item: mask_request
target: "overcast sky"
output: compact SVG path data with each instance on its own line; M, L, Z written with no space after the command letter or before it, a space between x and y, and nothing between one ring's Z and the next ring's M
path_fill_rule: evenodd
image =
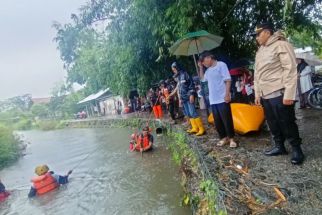
M84 4L88 0L0 0L0 100L22 94L30 93L35 97L45 97L50 95L51 90L56 83L63 81L67 71L64 71L62 61L60 60L59 53L53 40L55 36L55 31L51 26L54 21L65 23L69 21L71 13L76 13L79 7Z

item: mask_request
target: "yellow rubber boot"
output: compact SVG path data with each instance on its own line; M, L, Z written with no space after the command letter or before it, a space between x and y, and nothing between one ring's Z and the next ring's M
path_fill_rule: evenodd
M198 133L199 129L198 131L198 126L195 119L191 118L190 119L191 127L193 127L189 130L186 131L190 134L194 133Z
M203 124L203 123L200 117L198 118L196 118L195 121L198 127L198 131L199 130L197 134L195 135L197 136L201 136L205 134L205 130Z

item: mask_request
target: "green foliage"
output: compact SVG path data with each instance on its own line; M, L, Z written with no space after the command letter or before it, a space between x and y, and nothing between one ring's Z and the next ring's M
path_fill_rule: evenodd
M13 109L23 111L28 111L32 105L33 104L32 99L30 94L26 94L21 96L16 96L8 99L4 101L0 101L0 112L4 111L13 110Z
M64 127L64 122L55 120L39 120L41 121L37 121L34 126L35 128L46 131L58 129L64 128L65 126Z
M81 90L77 92L72 91L70 86L69 86L64 83L59 83L53 88L52 92L52 96L49 105L48 103L49 115L53 118L58 118L62 119L69 118L73 117L73 113L74 114L81 110L81 108L77 103L82 99L85 97L85 92Z
M182 205L193 205L196 207L205 207L200 210L206 210L208 214L215 215L225 215L226 213L218 208L218 188L216 184L213 180L205 179L200 182L199 188L202 194L194 196L190 193L186 193L182 200ZM197 156L193 150L188 146L185 134L179 132L177 133L169 133L170 142L169 147L172 153L174 161L179 165L185 165L190 167L192 171L197 172L198 167L198 163ZM199 203L203 202L203 204ZM204 205L206 203L206 207Z
M3 125L0 124L0 169L12 162L18 159L20 153L18 152L20 151L19 146L20 142L13 134L12 130Z
M32 116L31 112L27 111L23 111L19 109L11 109L11 110L0 112L0 123L2 123L11 128L15 130L26 130L31 129L32 125L32 120L33 116Z
M254 30L256 23L264 21L270 21L290 34L294 31L301 33L306 32L310 35L315 35L314 40L321 40L321 0L292 1L288 0L283 1L243 0L208 0L166 0L162 1L156 0L97 0L90 1L80 9L79 14L73 14L71 22L63 25L58 23L53 25L57 31L56 41L66 68L68 72L68 82L86 84L86 93L92 93L108 87L116 94L127 96L130 89L138 88L141 93L146 91L154 82L171 75L169 66L173 58L167 50L173 43L186 33L203 29L211 33L220 35L225 38L221 48L215 52L227 55L233 59L244 57L249 58L254 56L256 45L253 37L249 34ZM192 58L180 57L190 72L194 70Z
M38 117L41 118L47 118L49 114L49 109L47 105L43 104L35 104L31 107L31 111L33 115Z
M200 201L200 197L198 196L191 195L193 194L190 192L188 193L186 193L183 197L181 204L181 206L186 206L191 205L189 206L194 205L192 206L197 207L199 205Z
M311 32L306 32L308 31L303 32L293 31L289 33L289 35L291 38L291 42L298 48L303 48L308 46L312 47L316 54L322 58L322 41L319 35L316 35Z
M13 98L8 99L9 101L13 106L15 108L22 111L28 111L32 105L32 99L30 94L25 94L25 95L13 97Z
M22 118L16 123L12 125L14 126L12 126L14 130L28 130L32 129L32 120L28 118Z
M194 152L189 146L187 142L186 136L182 133L171 133L170 132L169 137L172 141L171 140L171 144L168 145L172 153L173 160L179 165L182 165L184 160L186 160L189 164L187 165L190 165L193 171L197 171L197 164L198 166L197 158L196 154Z
M200 183L200 188L202 192L203 190L205 197L206 202L207 200L208 210L208 214L212 214L214 215L218 214L219 215L223 215L227 214L225 212L220 210L218 211L216 204L217 204L218 194L218 187L217 187L215 182L211 180L205 180Z

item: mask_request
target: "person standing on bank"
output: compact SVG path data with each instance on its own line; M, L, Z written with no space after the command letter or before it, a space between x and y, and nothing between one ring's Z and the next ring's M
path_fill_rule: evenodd
M198 136L204 135L205 131L202 121L197 112L195 106L195 100L196 96L195 87L192 79L186 71L180 66L175 62L171 65L172 70L176 77L178 81L178 91L180 95L180 99L183 105L185 112L189 118L192 128L187 131L187 132L191 134L195 133L197 137Z
M198 64L200 73L200 77L202 81L208 81L209 99L213 115L214 116L215 126L221 140L217 144L217 146L223 146L229 144L231 148L235 148L239 145L234 141L234 129L232 116L230 104L231 100L231 77L227 65L223 62L217 60L214 55L209 52L204 52L200 57ZM208 69L204 72L204 66Z
M297 67L295 54L292 46L280 31L274 32L272 23L264 23L257 26L254 34L258 43L259 48L256 54L255 65L254 83L255 93L255 105L263 105L266 119L274 140L274 145L272 149L265 151L265 155L270 156L275 156L288 154L283 143L287 140L292 147L292 154L291 163L296 165L302 163L304 159L304 155L301 148L302 141L299 135L299 131L296 122L294 104L297 87Z
M300 102L300 108L305 108L309 107L307 98L310 91L313 87L312 81L311 78L312 72L310 66L306 63L304 59L297 58L296 61L297 59L298 80L299 78L298 84L299 86L298 87Z

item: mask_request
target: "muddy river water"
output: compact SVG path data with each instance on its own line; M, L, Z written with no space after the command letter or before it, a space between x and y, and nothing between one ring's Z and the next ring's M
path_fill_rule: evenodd
M24 139L30 143L26 150L26 155L14 164L0 172L0 177L8 189L15 189L6 202L0 204L0 214L101 214L132 214L136 215L153 214L176 215L191 214L190 209L179 206L182 195L182 190L179 180L178 168L172 161L169 153L157 138L155 150L149 153L143 153L143 159L139 153L132 153L128 151L128 142L131 131L127 129L68 129L47 132L39 131L30 131L22 133ZM69 184L61 186L59 189L40 197L29 199L27 197L30 179L34 176L34 167L40 164L47 164L55 173L64 174L70 169L76 167L70 178Z

